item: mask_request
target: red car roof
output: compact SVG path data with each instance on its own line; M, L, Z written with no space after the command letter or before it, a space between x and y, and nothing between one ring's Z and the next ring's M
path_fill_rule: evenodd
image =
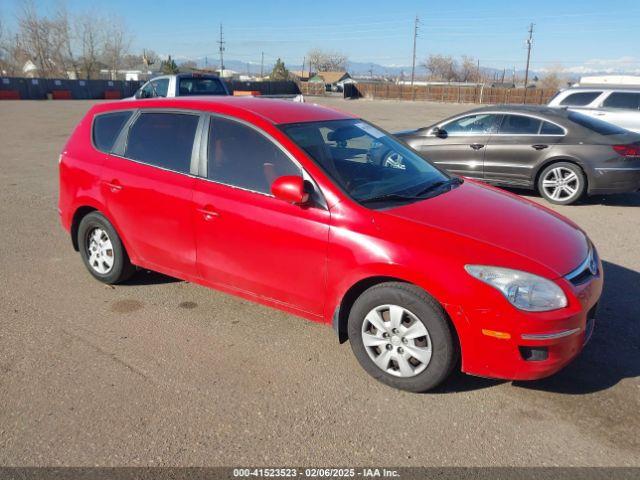
M357 118L352 115L344 112L310 103L301 103L285 100L254 97L240 97L224 96L218 97L194 96L156 99L128 100L98 104L93 111L98 112L135 108L181 108L221 113L240 116L244 116L248 113L258 116L272 123L277 124L317 121L347 119Z

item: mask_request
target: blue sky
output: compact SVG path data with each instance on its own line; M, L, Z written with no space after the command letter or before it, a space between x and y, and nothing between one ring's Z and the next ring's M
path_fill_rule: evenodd
M460 0L453 2L426 0L381 1L375 0L262 1L244 0L240 2L204 0L190 0L178 3L155 0L114 0L106 1L66 0L68 10L118 14L123 17L134 35L132 49L148 48L178 57L208 57L217 61L218 24L224 24L227 58L259 64L261 51L265 51L265 63L280 57L290 64L300 64L306 52L313 47L341 51L354 61L393 65L411 65L413 17L418 14L421 20L418 44L418 61L433 53L460 55L466 54L480 59L482 65L500 68L524 68L527 29L530 22L536 23L532 67L541 70L559 64L576 72L611 69L640 72L640 28L640 0L583 0L579 1L537 0L529 2L500 0ZM20 0L0 0L0 14L9 26L15 23L15 12ZM35 0L44 11L52 10L59 0Z

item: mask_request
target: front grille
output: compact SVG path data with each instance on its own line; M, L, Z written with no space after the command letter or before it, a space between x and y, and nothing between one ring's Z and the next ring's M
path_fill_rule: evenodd
M585 259L577 269L565 276L565 278L570 281L573 285L578 286L588 282L599 275L599 261L597 253L594 247L590 245L589 253Z

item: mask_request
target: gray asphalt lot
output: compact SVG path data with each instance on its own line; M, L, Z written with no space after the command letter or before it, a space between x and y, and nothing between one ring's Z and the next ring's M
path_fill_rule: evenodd
M83 101L3 101L0 110L0 465L29 466L71 465L76 466L163 465L456 466L640 466L640 194L591 198L579 206L553 207L582 226L594 240L605 263L606 284L596 331L585 351L572 365L550 379L529 383L502 382L457 375L436 393L420 395L396 391L371 380L355 361L348 344L338 345L332 329L192 284L143 271L127 284L113 288L98 283L88 274L59 223L57 212L57 157L70 132L91 103ZM471 107L467 106L406 102L322 99L318 102L355 113L390 130L421 126Z

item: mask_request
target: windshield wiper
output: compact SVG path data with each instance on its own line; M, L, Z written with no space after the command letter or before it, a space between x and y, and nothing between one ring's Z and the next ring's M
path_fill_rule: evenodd
M458 177L453 177L445 181L439 181L429 185L425 188L416 193L416 196L420 198L424 198L428 196L432 193L445 187L450 186L456 186L461 184L464 181Z
M360 200L360 203L364 204L369 203L381 202L386 201L412 201L424 199L422 197L401 195L399 194L383 194L385 195L376 196Z

